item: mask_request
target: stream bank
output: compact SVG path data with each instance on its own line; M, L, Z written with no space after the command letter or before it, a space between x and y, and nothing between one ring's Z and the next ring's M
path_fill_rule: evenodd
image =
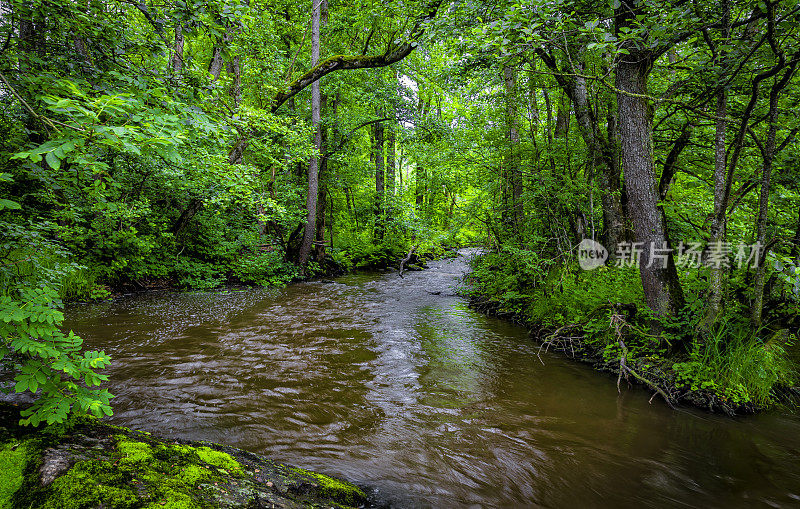
M638 280L638 273L615 274L610 271L565 277L551 288L527 273L505 255L490 253L474 258L461 292L467 298L471 309L524 326L540 352L556 352L571 360L590 365L593 369L613 375L618 391L622 385L638 385L649 389L653 400L661 400L673 409L679 406L689 406L729 416L758 413L780 408L796 410L800 389L798 385L796 339L798 332L785 327L773 332L753 330L751 324L736 324L723 318L714 330L702 332L695 323L690 309L667 317L654 318L640 296L613 280L635 277L634 286Z

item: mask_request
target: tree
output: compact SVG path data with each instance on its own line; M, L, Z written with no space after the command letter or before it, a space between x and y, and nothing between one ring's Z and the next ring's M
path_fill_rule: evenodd
M301 267L305 267L309 260L315 236L316 215L317 211L319 167L319 153L322 147L320 123L321 119L320 84L318 79L311 82L312 90L311 106L312 126L314 133L314 145L316 152L310 158L308 169L308 186L306 206L307 216L303 237L298 256L298 263ZM311 55L311 66L315 67L319 61L320 51L320 24L321 12L320 1L312 0Z
M647 33L637 39L631 39L623 48L628 53L621 55L615 70L620 138L621 142L621 160L629 202L629 215L633 223L634 241L644 248L639 262L639 266L646 302L656 314L671 315L683 306L683 294L667 234L664 214L658 205L659 199L654 166L652 118L648 101L648 79L655 59L669 48L661 46L656 50L642 47L647 40ZM615 25L617 34L630 29L638 16L645 16L649 14L644 5L622 0L615 12ZM660 263L656 259L657 250L668 253L667 258Z

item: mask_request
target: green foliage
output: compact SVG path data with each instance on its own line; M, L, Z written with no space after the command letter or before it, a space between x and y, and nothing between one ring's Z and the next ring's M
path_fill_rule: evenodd
M224 283L226 279L224 274L220 273L220 269L217 265L187 257L179 257L174 264L174 268L178 286L183 288L199 290L206 290L218 287Z
M335 259L340 260L344 265L360 270L374 268L380 268L393 265L404 257L408 248L397 243L389 244L376 244L371 241L370 234L366 233L343 235L339 241L340 246L335 253Z
M110 357L101 351L81 351L82 340L72 332L64 334L59 328L63 320L60 300L56 291L48 287L40 288L20 288L18 297L7 295L0 297L0 361L9 356L16 372L14 391L18 393L29 391L35 394L41 391L32 407L23 411L22 423L37 426L42 422L49 424L65 421L70 412L91 413L99 417L112 414L110 404L111 394L105 389L96 389L108 377L95 371L108 365Z
M797 380L794 366L790 361L783 345L776 341L765 342L751 332L745 325L726 319L721 321L711 335L705 338L696 338L692 341L687 360L673 365L678 385L694 390L705 390L716 394L725 402L729 402L737 406L747 404L760 408L767 407L775 403L775 388L793 385ZM792 346L790 341L785 346Z
M300 272L298 267L292 263L286 262L280 252L276 251L263 252L241 257L235 261L232 270L233 275L241 282L264 286L283 286L295 279L300 277Z
M50 424L62 422L72 413L83 414L90 413L97 416L112 415L110 400L113 396L107 390L98 388L108 377L97 372L108 365L110 357L101 351L81 351L82 339L72 332L65 333L60 329L64 318L62 311L63 305L59 291L75 272L81 269L77 264L63 261L69 255L59 245L46 237L48 225L25 226L0 220L0 228L7 233L0 248L0 344L0 361L15 373L14 392L19 393L28 391L38 396L33 405L22 412L22 423L37 426L43 422Z

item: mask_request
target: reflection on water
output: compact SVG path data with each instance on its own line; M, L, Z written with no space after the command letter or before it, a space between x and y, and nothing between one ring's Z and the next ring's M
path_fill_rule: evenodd
M472 312L452 290L466 266L462 258L432 263L432 269L399 277L394 273L349 275L334 281L299 284L286 289L194 294L151 293L96 305L74 306L68 310L68 325L85 337L87 347L107 350L113 357L111 391L116 394L114 422L167 435L220 442L372 486L377 501L399 507L598 506L794 506L800 503L800 421L796 416L773 414L734 420L687 410L673 412L639 388L617 394L614 379L553 355L542 355L543 365L524 329Z

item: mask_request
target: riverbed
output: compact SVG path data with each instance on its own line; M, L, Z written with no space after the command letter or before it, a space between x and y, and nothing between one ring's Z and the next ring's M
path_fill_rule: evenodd
M191 440L209 440L245 449L274 459L350 480L368 488L375 503L397 507L628 507L729 507L750 506L797 507L800 503L800 417L782 411L734 419L691 409L672 410L641 387L626 388L618 395L615 378L552 353L541 353L524 329L468 309L466 301L454 292L467 267L466 256L430 263L430 269L398 277L397 272L363 273L282 288L193 293L151 292L97 304L69 306L66 325L84 337L86 348L104 350L113 357L109 387L115 395L113 423Z

